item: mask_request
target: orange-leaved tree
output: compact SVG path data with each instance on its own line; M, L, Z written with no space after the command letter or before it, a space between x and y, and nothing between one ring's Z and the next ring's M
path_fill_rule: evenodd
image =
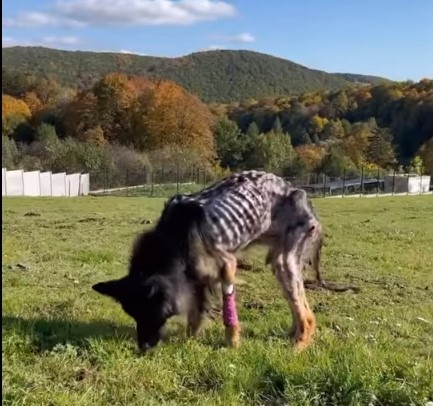
M207 106L195 96L185 91L182 87L171 81L161 80L141 95L135 113L135 138L142 148L153 150L162 148L168 145L178 145L199 152L209 159L215 157L215 152L212 131L213 117Z
M11 115L19 115L27 119L31 117L31 112L28 106L24 101L11 96L6 94L2 94L2 116L7 117Z
M308 171L313 171L318 168L322 160L326 154L325 148L312 144L302 145L294 149L299 158L305 165Z

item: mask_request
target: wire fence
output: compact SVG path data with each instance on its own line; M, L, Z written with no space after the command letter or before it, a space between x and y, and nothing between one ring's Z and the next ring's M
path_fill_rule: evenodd
M169 197L175 194L190 193L200 190L222 179L223 175L217 175L208 169L195 166L187 167L175 166L168 169L162 167L157 169L131 172L125 171L121 173L107 170L90 173L90 195L128 196ZM310 197L361 196L365 195L404 194L419 194L428 193L431 189L431 177L422 173L399 173L395 171L387 171L379 169L373 171L362 168L358 170L344 170L340 176L332 176L322 173L308 173L301 176L284 178L295 186L304 189Z

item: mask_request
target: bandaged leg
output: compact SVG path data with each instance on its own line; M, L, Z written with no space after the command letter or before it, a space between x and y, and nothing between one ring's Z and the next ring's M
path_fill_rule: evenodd
M234 283L236 267L236 259L230 258L226 263L222 273L222 285L223 307L223 319L225 327L225 331L226 341L228 345L236 347L239 345L240 337L240 329L236 306Z

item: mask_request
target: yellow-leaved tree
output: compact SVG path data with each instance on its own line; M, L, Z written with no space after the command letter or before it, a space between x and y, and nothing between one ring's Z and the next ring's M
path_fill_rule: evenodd
M173 144L194 150L207 159L214 159L215 151L212 131L213 117L207 106L195 96L187 92L180 86L173 82L161 80L141 94L135 113L136 132L141 139L140 145L144 148L150 150L157 150Z

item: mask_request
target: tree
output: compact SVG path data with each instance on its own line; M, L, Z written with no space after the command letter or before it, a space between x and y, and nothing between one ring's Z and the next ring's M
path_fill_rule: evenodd
M54 126L49 124L43 123L42 123L36 128L35 135L35 141L40 142L44 144L50 144L54 143L58 141L58 139L55 128Z
M97 127L100 123L98 108L98 101L95 95L90 91L83 91L78 94L73 101L66 106L61 113L60 120L66 136L83 140L85 140L85 135L87 130Z
M325 174L330 177L341 177L345 173L349 173L353 169L353 165L350 160L346 155L345 157L344 151L337 147L331 147L327 154L323 159L318 168L318 171Z
M29 92L26 92L23 97L23 101L26 103L29 108L32 115L39 112L43 107L43 105L41 101L38 97L36 93L33 91Z
M369 138L369 144L367 148L367 156L369 161L382 168L388 168L393 166L396 162L394 150L390 141L389 140L392 136L389 129L385 128L378 128L373 129L371 136Z
M3 93L2 98L2 116L6 118L11 115L17 115L21 116L26 120L31 117L31 112L29 108L25 102L21 100Z
M2 115L2 135L7 136L13 139L18 142L31 142L33 138L33 129L29 124L24 116L20 114L10 114L7 116Z
M260 132L258 127L256 123L253 120L249 125L247 130L246 133L246 134L248 138L252 138L258 136Z
M422 158L420 158L422 157L418 155L414 157L413 158L411 161L411 167L416 174L421 174L423 169L424 163Z
M423 144L419 151L419 153L422 159L423 159L425 171L433 177L433 137Z
M244 152L246 147L246 143L240 130L235 122L223 117L216 124L214 130L214 135L217 155L223 167L228 167L234 169L239 167L242 162Z
M282 127L281 122L278 116L277 116L274 121L272 128L273 131L281 133L283 132L283 128Z
M15 141L6 136L2 135L2 168L13 169L17 168L20 159L20 155Z
M367 155L367 151L369 144L369 138L371 135L371 130L368 124L364 123L356 123L351 127L351 132L343 141L341 145L343 151L351 160L357 168L363 167L368 161Z
M296 153L299 158L303 163L308 172L312 172L316 170L319 166L322 160L326 153L325 149L316 145L303 145L295 148Z
M61 105L72 100L76 93L71 89L63 86L58 83L55 79L49 78L44 78L35 82L34 92L38 98L44 106L56 106Z
M165 146L173 144L193 149L209 159L213 159L215 155L214 143L212 131L213 118L208 108L195 96L188 93L181 87L173 82L167 81L159 81L154 87L140 98L137 116L138 120L137 127L142 138L140 146L150 150L163 148Z
M92 91L95 98L96 106L96 113L94 110L92 115L97 117L96 122L86 128L87 129L100 125L104 133L105 138L112 142L127 143L131 141L132 123L131 117L132 109L136 105L138 93L134 83L130 81L126 75L117 73L113 73L104 76L101 80L97 82Z
M88 142L92 143L96 145L103 146L107 144L107 142L104 136L104 132L101 126L99 124L98 126L86 130L83 134L83 138Z
M345 132L341 121L337 119L333 120L330 120L325 126L322 135L321 139L326 140L334 138L339 139L340 139L344 138Z
M247 155L247 165L252 168L261 168L267 171L283 174L285 168L291 165L294 158L294 152L291 143L290 136L281 132L271 131L252 138Z

